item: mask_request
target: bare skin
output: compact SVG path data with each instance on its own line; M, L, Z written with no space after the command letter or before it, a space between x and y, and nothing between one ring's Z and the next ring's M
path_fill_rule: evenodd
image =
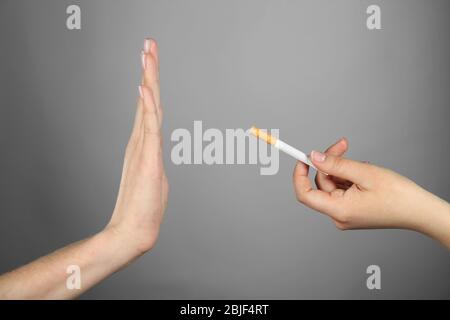
M297 198L300 202L312 208L329 216L335 224L337 228L342 230L357 229L391 228L408 229L420 232L437 240L450 250L450 207L449 203L428 192L410 180L390 170L366 163L346 159L342 157L348 148L348 141L344 138L329 147L323 154L314 150L311 154L311 159L313 163L320 171L329 174L317 173L315 180L317 189L314 188L308 176L308 168L305 164L298 162L294 171L294 187Z
M163 168L161 134L162 112L159 87L159 62L156 42L147 38L144 44L143 59L143 76L133 130L126 149L122 175L117 201L111 220L104 229L92 237L70 245L6 274L0 276L0 299L67 299L76 297L153 248L157 240L167 203L168 193L168 182ZM66 285L66 281L69 276L66 272L69 265L76 265L80 267L81 275L81 289L69 290Z

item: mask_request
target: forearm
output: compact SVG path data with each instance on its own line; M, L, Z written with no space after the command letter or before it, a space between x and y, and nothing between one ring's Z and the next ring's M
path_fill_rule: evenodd
M0 277L0 299L68 299L76 297L121 268L136 258L139 254L127 246L125 241L121 241L121 236L110 229L106 230L86 239L63 248ZM67 268L74 264L80 268L81 289L71 289L67 287L66 281L71 275L67 273Z

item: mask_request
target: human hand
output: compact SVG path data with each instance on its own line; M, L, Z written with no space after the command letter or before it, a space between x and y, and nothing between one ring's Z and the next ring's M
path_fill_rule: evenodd
M163 167L161 130L162 116L162 111L160 99L159 78L159 62L156 41L146 38L142 55L143 74L142 83L139 87L140 96L138 102L134 125L129 142L126 149L120 187L116 204L111 220L105 230L112 231L129 244L130 248L136 249L139 255L153 248L157 239L164 212L166 208L168 196L168 181Z
M117 201L111 220L104 230L88 238L72 244L19 268L0 277L0 299L53 299L74 298L115 272L127 265L133 260L153 247L156 241L167 203L168 191L168 182L163 168L161 130L162 112L160 103L158 59L157 46L153 40L146 40L142 57L144 72L133 130L126 149L122 175ZM76 265L83 273L82 286L77 290L67 290L67 266Z
M341 158L348 148L348 143L346 139L341 139L323 153L315 151L311 152L311 160L318 170L328 175L319 172L316 176L317 189L314 189L308 177L308 166L300 162L297 163L294 173L294 188L298 200L309 207L326 214L333 220L337 228L343 230L352 229L393 228L410 229L424 233L439 240L450 247L450 208L447 202L438 198L420 187L412 181L390 170L366 163Z

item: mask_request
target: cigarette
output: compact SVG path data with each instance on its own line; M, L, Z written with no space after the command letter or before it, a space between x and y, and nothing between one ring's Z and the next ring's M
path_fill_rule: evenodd
M301 151L273 136L253 126L250 128L250 132L256 137L261 139L267 143L284 152L298 160L317 170L317 169L312 163L307 155Z

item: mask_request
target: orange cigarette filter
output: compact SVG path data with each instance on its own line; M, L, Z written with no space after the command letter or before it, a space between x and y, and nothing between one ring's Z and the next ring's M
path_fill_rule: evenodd
M316 168L312 163L307 155L301 151L293 147L279 139L259 129L254 126L250 127L250 131L253 135L269 144L278 149L290 155L296 159L316 169Z
M267 143L273 145L276 143L277 139L271 135L259 129L254 126L252 126L250 130L253 135L263 140Z

